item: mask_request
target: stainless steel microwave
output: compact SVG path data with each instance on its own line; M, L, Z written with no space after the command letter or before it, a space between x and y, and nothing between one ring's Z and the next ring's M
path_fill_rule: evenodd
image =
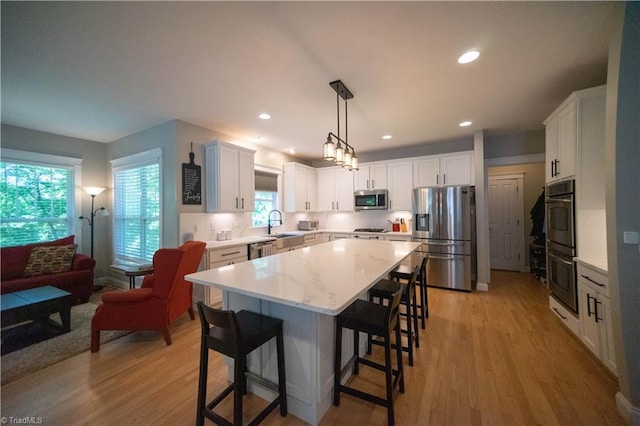
M363 190L354 192L354 207L356 211L365 210L388 210L388 190Z

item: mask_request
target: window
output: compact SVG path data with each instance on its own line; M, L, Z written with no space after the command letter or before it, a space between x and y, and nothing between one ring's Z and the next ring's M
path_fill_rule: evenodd
M279 203L277 188L277 175L272 173L256 170L255 173L255 209L252 214L252 226L267 226L268 215L271 210L278 209Z
M81 160L77 159L34 153L3 149L0 164L0 246L11 246L58 239L74 233L75 204L74 189L75 176L79 171Z
M113 238L114 256L117 262L151 263L154 253L161 247L161 174L160 170L161 152L159 149L112 161L114 185L114 207Z

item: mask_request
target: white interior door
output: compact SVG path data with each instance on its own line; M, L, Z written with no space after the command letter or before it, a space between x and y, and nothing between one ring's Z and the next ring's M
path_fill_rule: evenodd
M490 262L491 269L524 271L524 256L522 240L523 212L522 178L493 177L489 176L489 208Z

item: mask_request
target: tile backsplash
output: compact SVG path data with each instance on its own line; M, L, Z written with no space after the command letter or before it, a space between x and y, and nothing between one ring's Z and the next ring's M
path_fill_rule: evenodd
M267 227L252 227L251 212L244 213L181 213L179 221L180 242L190 239L205 241L216 240L217 232L231 230L233 238L263 235L267 233ZM321 229L335 229L351 231L356 228L382 228L386 230L391 230L391 225L388 220L392 221L396 218L411 219L411 213L407 211L366 211L362 212L356 212L334 213L330 212L314 213L282 213L283 225L274 227L274 232L297 231L298 220L318 220Z

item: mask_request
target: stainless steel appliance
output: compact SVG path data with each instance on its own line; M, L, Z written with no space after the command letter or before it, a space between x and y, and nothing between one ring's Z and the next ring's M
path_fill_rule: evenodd
M264 257L276 254L276 240L270 241L254 243L248 246L248 256L249 260L255 259L257 258Z
M424 256L428 256L427 269L427 285L437 287L467 291L472 291L472 283L476 281L476 249L475 186L453 186L436 188L418 188L413 190L413 211L414 217L412 234L413 241L422 242L421 247L414 253L413 264L419 264Z
M354 207L356 211L367 210L388 210L388 190L362 190L354 192Z
M578 310L576 273L573 258L575 254L575 214L574 181L568 180L547 185L545 202L546 206L547 240L547 269L549 289L553 297L577 314Z
M298 230L317 230L319 227L319 221L315 220L300 220L298 223Z

